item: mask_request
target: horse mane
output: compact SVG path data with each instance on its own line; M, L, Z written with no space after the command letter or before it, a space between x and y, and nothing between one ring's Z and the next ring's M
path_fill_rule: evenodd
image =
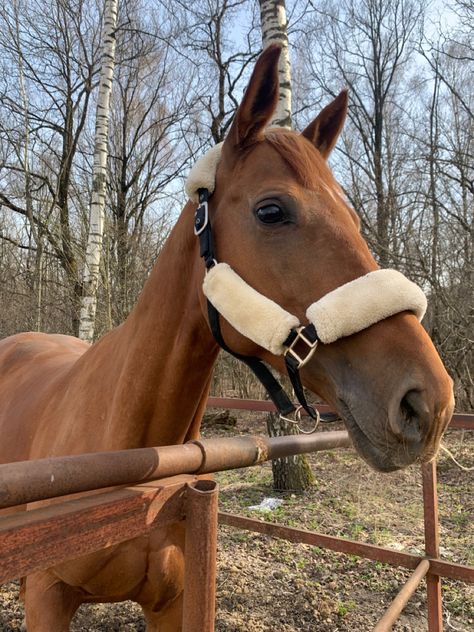
M292 168L299 183L306 188L315 190L321 187L321 182L327 181L330 173L324 160L312 143L299 134L293 133L283 129L271 128L265 132L265 139L279 154L286 163Z

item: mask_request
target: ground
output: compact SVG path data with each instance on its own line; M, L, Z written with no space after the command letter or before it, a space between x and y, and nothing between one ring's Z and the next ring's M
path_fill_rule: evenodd
M219 533L216 632L365 632L371 630L408 576L408 572L372 562L303 545L298 545L222 526ZM310 460L316 479L315 487L303 494L290 493L278 494L272 490L271 466L222 473L216 476L220 486L220 509L232 512L418 553L422 553L423 533L423 517L421 495L421 476L417 466L390 475L374 473L349 449L311 455ZM474 564L474 542L473 531L474 499L473 472L461 471L444 452L440 454L438 472L442 556L449 561ZM73 632L139 632L145 629L139 608L130 603L109 605L82 606L74 619ZM445 631L467 632L474 629L474 586L443 579ZM0 614L0 632L19 632L23 617L16 582L3 587ZM394 628L398 632L423 632L427 630L425 591L422 583ZM474 466L474 431L451 430L447 434L444 441L459 462L468 467ZM239 424L230 431L220 427L217 433L264 433L263 415L252 417L239 415ZM283 502L280 507L264 514L248 509L266 497L280 498ZM208 428L205 433L209 436L215 432Z

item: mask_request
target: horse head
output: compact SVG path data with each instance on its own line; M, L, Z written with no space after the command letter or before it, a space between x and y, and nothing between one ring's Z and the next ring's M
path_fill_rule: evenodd
M419 321L425 311L422 291L396 271L380 271L360 232L360 222L326 164L343 126L347 110L347 92L341 92L302 133L280 129L266 129L278 101L278 47L270 47L260 56L225 142L198 165L187 184L191 197L202 187L212 192L208 205L214 243L213 256L228 265L210 263L202 292L202 268L199 277L202 310L207 319L206 296L221 313L221 332L227 346L236 353L260 358L281 372L285 369L280 349L290 329L313 322L321 342L301 371L303 384L339 411L359 453L374 468L388 472L417 461L428 461L434 457L453 410L453 385L430 339Z

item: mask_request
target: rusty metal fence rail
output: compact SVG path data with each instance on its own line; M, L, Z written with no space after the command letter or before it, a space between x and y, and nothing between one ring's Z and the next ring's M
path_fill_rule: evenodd
M219 438L193 442L183 445L74 456L0 465L0 509L29 503L27 512L17 512L0 518L0 583L150 532L157 527L183 520L186 525L186 547L183 632L212 632L214 628L215 566L215 547L217 523L217 485L211 481L198 479L201 474L254 465L280 457L350 446L350 441L345 431L276 438L254 437ZM377 632L388 631L425 575L427 580L429 623L429 632L442 631L440 577L446 577L474 583L474 568L439 559L439 541L435 465L423 466L426 556L419 556L349 540L227 514L218 514L220 523L327 548L412 569L413 574L375 628ZM254 410L273 410L270 402L210 399L209 405ZM454 424L474 429L473 415L455 416ZM202 540L202 529L206 532L206 547L195 545ZM196 537L196 530L200 530L201 538ZM109 489L119 484L121 489Z

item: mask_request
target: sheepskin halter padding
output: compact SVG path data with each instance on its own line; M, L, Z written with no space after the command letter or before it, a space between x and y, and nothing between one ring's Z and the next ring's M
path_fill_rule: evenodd
M381 269L369 273L337 288L310 305L306 311L306 317L315 326L319 340L326 344L356 333L390 316L405 311L411 311L421 320L425 314L427 302L422 290L397 270ZM241 334L277 356L283 354L287 348L285 343L291 331L300 325L299 319L285 310L279 305L250 286L226 263L217 263L208 270L203 283L204 294L221 315ZM222 148L221 144L216 146L198 161L190 173L186 183L186 192L192 200L199 202L198 189L208 189L210 194L214 191L216 171Z
M309 306L306 312L307 319L315 326L320 341L327 344L360 331L390 316L403 311L413 311L421 321L426 309L426 298L421 289L398 271L386 269L371 272L337 288ZM225 263L219 263L209 270L205 277L203 285L204 294L224 318L239 332L275 355L282 355L286 349L284 343L292 330L300 325L298 318L285 310L280 306L251 287Z
M205 154L199 158L189 173L185 185L185 191L189 198L194 202L199 203L199 198L198 189L207 189L210 195L214 192L215 186L215 177L217 168L222 152L223 143L221 142L213 147Z

